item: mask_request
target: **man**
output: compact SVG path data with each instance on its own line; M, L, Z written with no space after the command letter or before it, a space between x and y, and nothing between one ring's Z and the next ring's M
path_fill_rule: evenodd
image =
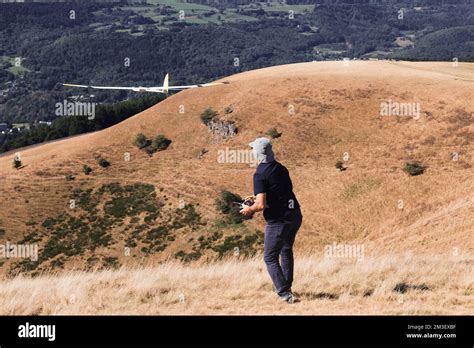
M258 163L253 179L255 202L250 206L244 205L240 213L247 216L262 210L266 223L264 241L264 260L273 283L273 289L282 299L289 303L294 303L296 299L292 291L293 273L294 263L292 250L296 234L302 223L302 217L299 204L293 191L292 183L287 169L274 159L271 140L265 138L258 138L249 144ZM281 265L279 259L281 256Z

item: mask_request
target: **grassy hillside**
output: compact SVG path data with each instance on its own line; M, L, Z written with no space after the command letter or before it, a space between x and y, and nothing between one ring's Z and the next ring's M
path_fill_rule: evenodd
M319 62L280 66L243 73L226 78L229 84L179 93L109 129L20 151L22 166L19 170L12 167L13 155L0 157L0 219L0 241L36 242L40 245L39 261L4 261L2 272L29 271L38 272L50 269L88 269L142 264L173 258L190 261L232 256L237 250L240 255L251 255L261 249L262 216L236 224L219 210L214 201L224 189L244 196L252 192L252 175L255 169L248 163L221 163L218 153L228 150L245 150L250 141L276 127L281 136L273 140L277 158L289 168L297 195L302 205L304 220L296 245L296 251L322 257L326 244L364 244L366 257L410 252L425 255L469 257L473 250L474 211L472 87L474 72L473 64L385 62ZM222 133L210 132L199 116L210 106L217 114L216 118L237 128L236 136L224 138ZM133 145L137 133L143 133L151 140L160 133L172 141L167 149L149 154ZM381 104L390 102L419 104L419 116L381 116ZM422 175L411 176L404 171L407 161L418 160L427 168ZM347 169L339 172L334 165L340 159ZM102 168L100 158L107 160L111 165ZM93 170L87 175L82 171L85 164Z

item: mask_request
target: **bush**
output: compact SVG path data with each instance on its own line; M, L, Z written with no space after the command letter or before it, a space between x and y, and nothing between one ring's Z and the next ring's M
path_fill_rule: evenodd
M409 175L414 176L423 174L426 168L424 167L420 161L410 161L405 164L404 171L408 173Z
M107 269L116 269L120 267L120 263L117 257L104 257L102 261L103 261L103 267Z
M92 168L87 165L84 165L83 167L83 171L85 175L89 175L92 171Z
M143 149L151 144L151 141L142 133L138 133L140 134L137 134L134 140L133 144L139 148L139 149Z
M156 152L154 148L152 148L154 147L150 145L150 146L145 147L143 150L150 156L152 156L154 152Z
M140 133L135 136L134 144L140 149L145 151L150 156L157 151L161 151L167 149L171 142L168 138L161 134L157 135L153 140L148 139L144 134Z
M200 116L201 120L206 126L210 122L217 116L217 112L215 111L210 107L209 106Z
M256 247L261 244L262 240L261 233L257 231L255 234L249 234L244 237L244 239L242 235L234 235L226 237L223 242L212 247L214 251L218 252L220 259L227 254L235 252L236 247L239 251L239 254L246 256L253 255L257 252Z
M172 226L173 228L178 229L184 227L194 227L201 224L201 216L195 209L194 205L190 204L186 204L183 208L176 209L176 215L173 221Z
M99 157L97 158L97 162L101 167L105 168L109 166L110 166L110 162L105 159L101 157Z
M252 217L246 217L240 214L240 206L233 202L241 202L244 200L240 196L229 191L222 191L220 197L216 199L216 205L219 210L223 213L227 215L227 219L226 222L230 224L237 224L241 223L245 219L249 219Z
M275 128L271 128L267 133L267 135L269 135L272 139L279 138L282 134L281 132L277 132L279 131L274 127Z
M194 261L199 259L202 255L199 251L195 251L188 253L186 253L182 250L175 254L176 259L177 258L179 258L184 262L189 262Z
M341 160L337 160L335 164L336 169L339 169L337 170L342 171L346 169L346 167L345 167L343 162Z
M170 140L163 135L160 134L155 137L152 142L152 148L156 151L160 151L164 150L171 144L171 140Z
M13 161L13 167L16 169L18 169L22 167L22 163L20 159L16 157L15 157Z
M232 202L240 202L242 201L242 197L229 191L223 191L221 192L220 197L216 199L216 203L217 207L222 213L227 214L229 213L232 207L237 206Z

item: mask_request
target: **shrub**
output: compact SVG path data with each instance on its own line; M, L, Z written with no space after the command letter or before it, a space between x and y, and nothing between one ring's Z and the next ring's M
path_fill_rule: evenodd
M35 221L30 219L31 220L26 221L25 224L27 226L32 226L36 225L36 222Z
M83 167L83 171L85 175L89 175L92 171L92 168L87 165L84 165Z
M114 198L110 201L107 201L104 205L104 212L117 218L122 218L126 217L131 207L131 203L130 203L128 198L124 197L116 197L118 198Z
M217 112L215 111L210 107L209 106L200 116L201 120L206 126L211 121L217 116Z
M146 147L143 150L150 156L152 156L155 151L151 145Z
M184 262L190 262L196 260L197 260L202 256L200 252L199 251L195 251L188 253L183 252L182 250L175 254L176 259L177 258L179 258Z
M342 171L346 169L346 168L341 160L337 160L335 164L336 169L339 169L337 170Z
M138 133L140 134L137 134L134 140L133 144L139 148L139 149L143 149L151 144L151 141L142 133Z
M244 237L244 239L242 235L237 235L227 236L222 243L216 245L211 248L218 253L220 258L230 253L235 253L236 247L240 254L245 256L254 255L256 252L256 247L261 244L262 240L261 233L257 231L255 234L249 234Z
M405 164L404 171L408 173L409 175L414 176L423 174L426 168L424 167L420 161L410 161Z
M16 169L18 169L22 167L22 161L17 157L15 157L13 161L13 167Z
M279 131L274 127L270 129L267 133L267 135L268 135L273 139L280 137L282 134L281 132L277 132Z
M152 142L152 148L156 151L160 151L164 150L171 144L171 140L170 140L163 135L160 134L155 137Z
M171 140L170 140L161 134L157 135L153 140L149 140L143 133L138 133L133 143L140 149L145 151L150 156L157 151L161 151L166 149L171 144Z
M69 181L71 181L75 179L75 178L76 177L71 174L67 174L66 176L66 180Z
M201 215L195 209L194 205L190 204L186 204L183 208L176 208L176 215L171 226L176 229L178 229L186 226L190 227L194 227L201 224Z
M116 269L120 267L120 263L117 257L105 257L102 259L103 265L103 267L107 269Z
M105 159L101 157L99 157L97 158L97 162L101 167L105 168L109 166L110 166L110 162Z
M221 192L220 197L216 199L216 203L217 207L222 213L227 214L229 213L232 207L237 206L232 202L240 202L242 201L242 197L229 191L225 190Z
M233 202L242 202L242 197L229 191L222 191L220 197L216 199L216 205L219 210L223 213L227 215L227 219L226 222L232 224L237 224L241 223L245 219L249 219L252 217L245 217L240 214L240 206Z

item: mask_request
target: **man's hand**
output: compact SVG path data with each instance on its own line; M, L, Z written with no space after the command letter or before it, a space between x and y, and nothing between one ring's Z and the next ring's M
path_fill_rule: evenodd
M254 203L250 206L248 206L244 204L242 209L240 211L241 214L245 216L249 216L256 212L264 210L266 205L266 193L259 193L255 198L255 199ZM249 198L248 196L246 199Z
M250 207L246 205L243 205L243 207L240 211L241 214L245 216L249 216L253 214L254 213Z
M256 197L253 195L249 196L248 196L244 198L244 204L246 205L251 206L255 203Z

